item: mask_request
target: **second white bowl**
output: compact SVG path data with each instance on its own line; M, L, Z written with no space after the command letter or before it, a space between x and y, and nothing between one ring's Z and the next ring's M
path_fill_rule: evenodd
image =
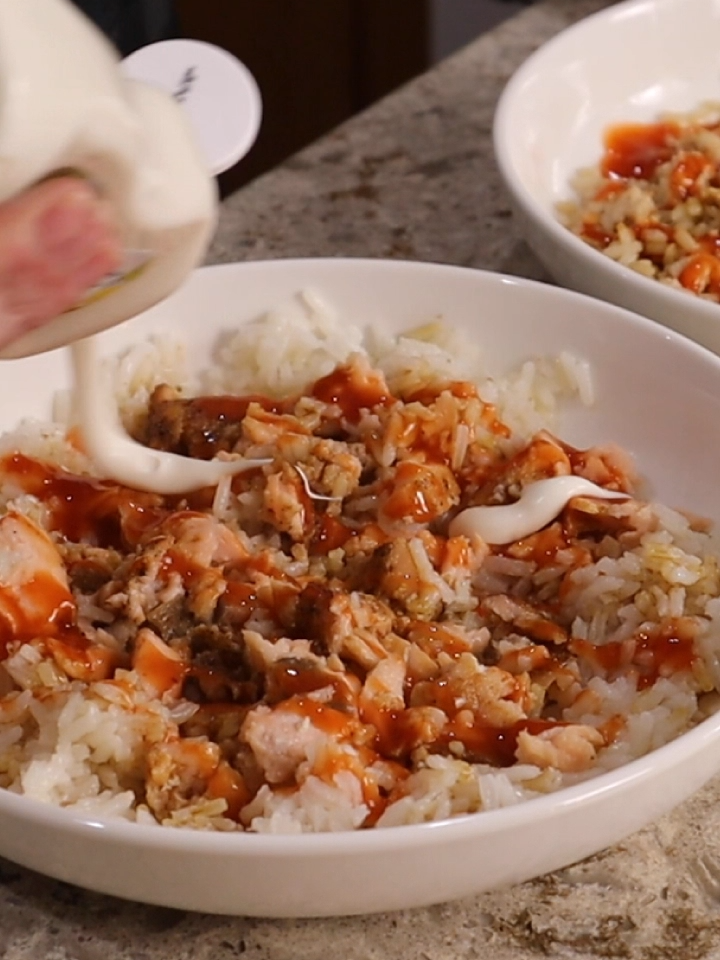
M687 111L708 100L720 101L720 2L716 0L627 0L589 17L558 35L532 55L512 77L501 97L495 116L494 140L497 163L523 225L526 240L549 272L561 284L636 311L688 336L720 354L720 306L634 273L587 245L559 222L556 203L571 196L570 181L578 169L597 163L601 158L603 132L619 122L649 122L665 111Z

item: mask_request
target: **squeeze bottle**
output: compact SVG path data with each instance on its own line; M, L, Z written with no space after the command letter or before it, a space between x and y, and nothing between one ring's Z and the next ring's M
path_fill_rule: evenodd
M216 224L217 187L194 137L182 106L165 92L127 78L120 70L118 54L102 33L67 0L0 0L0 203L46 177L69 172L87 179L111 207L125 252L124 264L68 311L47 324L29 332L0 351L0 359L23 357L81 340L140 313L172 293L203 258Z

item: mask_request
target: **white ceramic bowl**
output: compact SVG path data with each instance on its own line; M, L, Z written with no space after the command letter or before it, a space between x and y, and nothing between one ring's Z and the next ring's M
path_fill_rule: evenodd
M120 822L103 823L0 790L0 855L50 875L101 892L172 907L221 913L284 917L351 914L417 906L457 898L526 879L569 864L618 841L670 809L720 770L720 713L667 746L642 759L576 787L513 807L446 822L355 833L286 836L213 834ZM593 362L597 405L571 408L559 432L578 446L614 439L632 451L667 503L720 517L720 358L657 325L609 305L548 285L446 266L380 261L309 260L243 264L200 270L178 294L146 315L102 335L101 348L110 352L155 332L181 332L198 363L207 362L210 345L219 332L292 300L301 289L315 289L352 324L380 323L396 331L440 315L484 345L489 367L499 372L530 357L568 350ZM3 363L0 384L0 430L12 427L21 415L48 416L52 391L68 382L66 356L61 352Z
M555 203L572 195L568 182L579 168L597 163L602 155L602 135L608 127L623 121L651 121L666 110L690 110L705 100L720 100L720 2L716 0L630 0L611 6L565 30L533 54L512 77L499 101L494 124L495 153L500 170L524 226L527 241L554 278L564 285L639 312L689 336L713 350L720 353L720 306L638 275L588 246L558 222Z

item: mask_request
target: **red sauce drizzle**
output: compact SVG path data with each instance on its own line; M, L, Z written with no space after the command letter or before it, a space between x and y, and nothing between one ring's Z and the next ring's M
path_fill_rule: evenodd
M207 795L210 799L221 798L227 802L226 817L238 821L242 809L253 797L240 772L235 769L225 760L221 760L216 770L209 779L207 786Z
M626 188L626 184L618 180L615 180L604 183L596 193L594 199L599 201L612 199L624 192Z
M457 399L477 399L479 396L477 388L474 384L468 381L449 381L449 382L425 386L403 397L405 403L417 402L426 406L432 404L444 393L448 393Z
M276 400L260 395L233 396L229 395L218 395L194 398L188 401L189 405L199 411L207 417L222 422L239 422L245 418L248 408L252 404L256 404L267 412L278 414L287 412L288 405L292 406L294 402Z
M449 630L440 623L415 620L411 622L408 627L407 636L410 641L416 644L433 659L437 659L440 653L444 653L456 659L471 649L468 641Z
M684 201L690 196L698 193L697 182L702 175L711 165L710 160L702 153L694 151L687 153L678 159L673 168L670 175L670 186L673 197L678 201Z
M311 543L311 553L315 555L327 555L332 551L342 547L352 538L358 536L360 531L347 526L339 519L326 513L319 517L316 524L314 536Z
M720 294L720 261L713 253L699 252L692 256L681 272L678 278L682 286L696 294L707 293Z
M674 143L679 133L679 125L672 123L658 123L654 124L622 124L614 126L608 130L605 136L605 152L601 166L603 175L609 177L647 179L653 176L658 167L670 159L674 150Z
M15 640L28 640L53 636L64 630L69 631L74 627L76 612L75 604L69 591L50 574L38 574L28 583L22 586L22 604L16 600L11 590L0 590L0 660L6 656L8 644Z
M54 636L49 636L46 641L47 648L59 665L69 677L88 682L109 679L120 664L122 659L116 651L92 642L74 627L66 627L57 631Z
M555 562L558 552L568 549L568 541L561 523L556 522L534 534L513 543L507 546L495 548L494 552L517 559L535 562L541 567Z
M613 238L611 233L607 232L597 223L588 220L583 222L581 232L583 237L587 240L600 247L601 249L609 245Z
M421 483L427 472L423 464L408 460L399 463L396 469L392 492L383 506L383 512L389 519L420 523L426 523L435 518L435 513L429 504Z
M79 476L54 468L18 453L3 457L0 468L6 479L47 506L50 514L50 527L73 542L87 541L105 547L119 547L125 543L136 544L147 530L166 515L159 496Z
M522 720L508 727L500 728L476 723L471 726L462 723L460 718L455 718L436 745L445 753L451 742L460 742L465 749L463 759L475 763L482 762L501 767L511 766L515 763L519 734L524 731L536 735L550 729L567 726L566 722L538 718Z
M219 396L205 396L182 401L188 413L189 435L184 438L179 451L198 459L212 459L220 450L232 448L242 434L242 424L251 405L256 405L268 416L276 416L284 412L288 405L291 409L293 401L282 402L260 395L249 395L241 396L221 395Z
M292 697L280 703L276 709L298 714L309 719L314 726L337 739L348 739L357 725L357 721L351 714L337 709L330 705L322 703L301 694Z
M132 657L132 667L160 693L170 690L179 689L188 672L188 664L174 655L172 651L167 649L164 644L159 645L145 637L141 637L135 644Z
M659 679L690 671L696 657L691 629L680 621L676 621L651 632L640 632L627 641L595 645L588 641L575 639L568 645L572 653L590 661L611 675L630 666L635 667L638 673L638 689L645 689L651 686Z
M225 585L225 589L220 599L220 603L226 608L232 606L233 616L233 622L237 625L246 621L252 614L259 604L259 600L255 586L236 580L228 580Z
M312 663L289 658L280 660L272 665L266 678L268 690L278 699L284 699L301 696L321 689L332 688L333 693L329 705L333 708L343 708L355 703L360 684L352 675L340 674L333 675Z
M465 713L461 711L450 719L448 724L439 737L427 747L434 753L448 754L452 743L460 743L464 748L463 759L475 763L487 763L502 767L509 766L516 762L516 753L519 735L523 730L535 735L546 730L568 725L562 721L543 719L525 719L509 726L501 728L473 720L465 722ZM371 721L376 730L374 747L381 755L398 758L407 757L418 746L416 721L412 710L380 710L373 713ZM443 710L443 704L438 702L438 706ZM453 704L452 713L456 712Z
M357 422L360 418L362 410L372 409L378 406L389 406L394 400L381 379L364 375L350 367L340 367L318 380L312 389L312 395L323 402L336 405L340 408L345 418L352 422Z
M703 251L717 256L720 251L720 234L716 231L710 231L704 236L696 239L697 241Z
M174 573L179 575L186 589L192 587L206 572L206 568L195 562L185 553L171 547L163 556L161 564L161 571L165 574L167 579L170 574Z
M697 241L701 249L691 257L679 276L679 280L682 285L696 294L707 293L720 295L720 237L717 231L712 231Z

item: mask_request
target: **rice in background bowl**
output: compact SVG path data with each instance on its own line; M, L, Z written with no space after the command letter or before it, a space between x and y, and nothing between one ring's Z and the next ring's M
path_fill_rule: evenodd
M284 915L353 912L430 902L520 878L585 854L645 821L710 774L712 720L655 754L651 764L641 761L584 785L523 805L425 829L412 826L349 837L218 837L182 831L162 831L136 824L105 824L100 831L83 825L83 813L55 815L27 798L1 797L0 811L8 823L33 825L33 837L52 835L65 856L49 864L26 829L7 830L4 854L65 877L128 896L202 909ZM217 333L236 322L239 290L247 303L246 320L259 316L270 304L295 309L297 290L314 289L348 322L382 322L395 331L443 318L456 334L465 329L482 348L484 365L491 370L522 366L530 357L563 353L593 361L596 394L608 401L591 409L575 401L558 432L580 446L616 439L631 450L657 481L657 495L671 504L710 514L714 498L712 445L702 444L686 427L705 397L712 415L715 362L690 344L668 340L647 323L551 288L455 269L421 265L313 261L242 266L201 272L181 296L144 318L143 334L178 334L179 317L190 356L204 364L199 348L209 348L211 330L197 331L192 319L199 307L217 317ZM119 862L112 850L152 850L154 883L127 867L108 871L90 851L101 852L117 869ZM185 883L171 867L176 856L190 857L200 874L208 869L207 886ZM344 865L361 879L359 890L350 898L327 879ZM442 863L446 882L439 891L430 874L416 868L431 844L434 864ZM507 830L519 843L533 835L534 858L508 859ZM647 426L661 409L668 430L662 446L656 443ZM106 339L107 353L116 351L133 337L131 328ZM662 384L685 370L671 403ZM29 382L27 361L15 368L21 382ZM472 859L482 856L487 871L480 877ZM647 792L654 777L663 778L663 790ZM678 467L690 457L698 469L690 473ZM615 811L611 818L600 814L609 802ZM699 765L693 758L702 747L706 761ZM74 849L85 854L82 874ZM383 882L378 885L378 856L383 864ZM52 358L38 358L35 374ZM63 386L58 366L52 381ZM625 349L619 357L614 347L621 340ZM707 421L696 422L703 438ZM253 883L241 879L249 870Z

